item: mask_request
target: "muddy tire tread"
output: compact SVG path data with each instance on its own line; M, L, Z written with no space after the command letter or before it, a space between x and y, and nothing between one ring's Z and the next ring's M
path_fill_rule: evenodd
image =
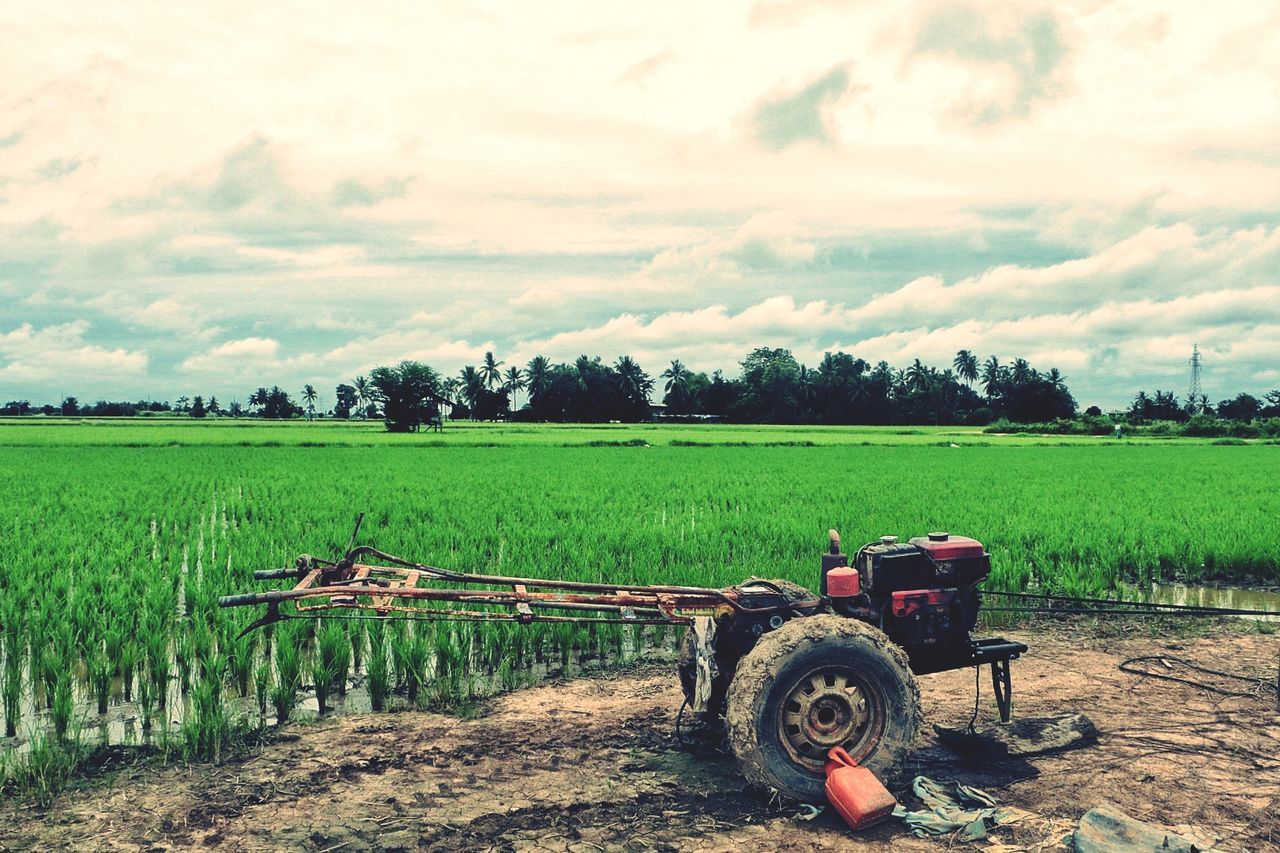
M803 801L823 801L822 782L818 779L810 791L782 790L760 757L756 701L768 688L787 659L805 646L838 637L852 639L886 655L900 673L911 705L906 724L899 729L889 724L866 766L887 783L898 778L922 722L919 689L905 652L877 628L861 621L834 615L817 615L792 619L781 627L764 635L741 661L729 687L726 711L729 741L743 774L751 784Z

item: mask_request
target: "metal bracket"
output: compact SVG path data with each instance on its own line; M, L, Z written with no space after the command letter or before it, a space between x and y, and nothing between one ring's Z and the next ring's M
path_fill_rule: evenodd
M1012 715L1012 695L1010 661L1006 660L994 660L990 663L994 694L1002 723L1009 723Z

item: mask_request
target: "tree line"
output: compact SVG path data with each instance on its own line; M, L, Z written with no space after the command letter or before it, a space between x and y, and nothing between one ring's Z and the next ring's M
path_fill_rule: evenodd
M609 362L584 355L571 362L555 362L539 354L524 364L507 364L489 351L478 365L466 365L457 375L444 376L428 365L412 361L376 368L334 388L334 405L327 415L338 418L385 418L392 429L411 430L440 417L561 422L641 421L657 415L676 420L717 420L746 423L911 424L985 424L996 419L1040 420L1075 416L1076 403L1056 368L1042 373L1020 357L1007 365L992 357L981 363L969 350L958 353L950 366L939 369L916 360L904 369L893 369L884 360L874 365L844 352L828 353L813 367L800 363L789 349L760 347L745 355L735 376L694 371L675 359L655 377L628 354ZM150 401L79 403L74 397L35 409L26 401L12 401L0 409L3 415L44 414L107 416L178 413L197 418L219 416L278 418L315 417L318 394L307 384L297 400L278 385L254 389L243 406L237 400L224 407L215 396L180 397L173 404Z
M1076 419L1078 405L1056 367L1042 372L1022 357L1003 364L995 355L982 359L969 350L958 351L950 365L940 368L917 360L897 370L884 361L872 364L845 352L827 352L816 366L803 365L789 349L760 347L745 355L735 376L694 371L675 359L654 378L627 354L608 363L598 356L557 363L539 354L524 364L507 364L488 351L478 365L466 365L457 375L445 376L422 362L405 361L393 366L380 366L335 387L333 408L317 414L318 392L307 383L296 399L278 385L252 390L243 406L237 400L224 407L215 396L179 397L174 403L153 401L80 403L73 397L37 409L25 401L12 401L0 408L0 415L26 414L108 416L178 413L197 418L223 416L280 419L321 416L385 420L389 429L406 432L441 418L557 422L643 421L657 415L671 420L785 424L986 425L994 422L1037 423ZM1132 423L1211 417L1246 421L1256 418L1280 417L1280 391L1271 391L1260 400L1246 393L1212 407L1205 398L1183 403L1171 392L1139 392L1126 411L1112 413L1114 419ZM1090 406L1085 415L1102 416L1100 409Z
M1280 388L1264 393L1262 400L1245 392L1230 399L1222 400L1215 406L1209 403L1206 395L1190 397L1183 403L1175 393L1158 390L1151 394L1144 391L1139 391L1125 413L1129 423L1144 424L1159 421L1185 423L1197 418L1205 417L1244 422L1260 419L1280 418Z

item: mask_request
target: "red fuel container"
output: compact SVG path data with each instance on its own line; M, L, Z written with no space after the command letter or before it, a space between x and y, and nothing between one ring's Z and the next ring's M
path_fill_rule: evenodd
M854 831L862 829L883 821L891 815L897 803L890 791L866 768L858 766L843 748L837 747L830 750L825 767L826 777L825 790L828 800Z

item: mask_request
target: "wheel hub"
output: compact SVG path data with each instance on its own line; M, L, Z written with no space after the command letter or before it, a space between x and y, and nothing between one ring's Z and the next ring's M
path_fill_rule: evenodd
M841 667L822 667L800 678L786 695L779 719L782 742L793 760L815 772L821 772L830 749L840 745L856 759L870 750L880 727L874 724L874 717L879 717L874 697L855 673Z

